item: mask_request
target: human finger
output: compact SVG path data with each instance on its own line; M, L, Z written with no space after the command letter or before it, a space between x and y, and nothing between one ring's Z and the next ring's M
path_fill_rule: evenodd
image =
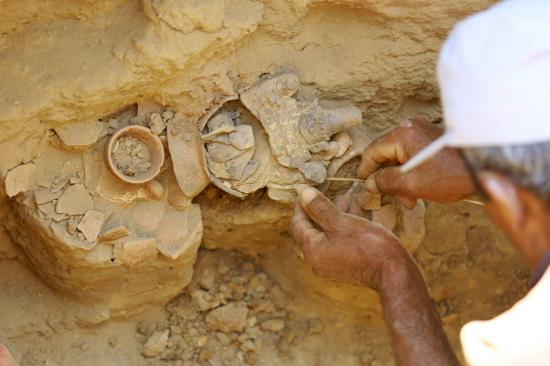
M348 212L350 207L349 196L346 194L341 194L343 195L339 195L334 199L334 203L338 208L340 210L343 212Z
M405 159L399 136L400 134L400 128L398 128L372 142L365 150L362 155L362 159L357 172L357 177L364 180L374 172L382 167L385 163L392 162L396 162L403 163Z
M418 198L414 198L409 197L405 196L397 195L393 197L402 205L408 209L412 209L416 206Z
M309 241L316 237L321 232L315 227L306 213L298 201L295 206L294 214L291 225L293 234L296 241L301 244Z
M310 263L314 257L315 258L318 251L322 249L322 242L326 237L324 232L315 227L299 203L297 203L295 207L295 220L293 220L293 234L296 241L300 246L301 250L300 257Z
M342 214L338 207L325 196L315 189L311 187L307 187L299 191L300 202L306 214L325 231L333 231L337 226L338 219Z
M348 213L353 215L362 217L363 215L363 211L358 205L356 202L350 202Z

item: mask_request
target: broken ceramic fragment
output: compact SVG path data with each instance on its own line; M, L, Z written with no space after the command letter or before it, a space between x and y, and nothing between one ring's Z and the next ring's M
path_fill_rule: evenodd
M251 126L247 125L237 125L234 131L229 133L229 143L233 146L241 150L246 150L251 149L254 145L254 136L253 131Z
M228 178L234 180L238 181L242 179L245 170L249 163L250 163L254 153L254 149L250 149L238 157L229 160L225 162L225 170L226 168Z
M102 227L105 220L105 217L103 213L95 210L88 210L76 228L83 234L86 239L91 242L95 242L100 232Z
M158 200L162 198L164 194L164 187L158 180L154 179L145 183L145 187L148 192L151 199L153 199Z
M86 240L82 240L72 235L67 231L65 227L61 225L61 223L53 222L49 225L55 238L65 245L74 248L79 249L83 249L89 251L95 247L96 243L87 241Z
M83 184L74 184L76 185L71 185L64 190L62 194L57 201L56 210L59 213L63 213L71 215L83 215L89 210L93 209L94 204L93 200L91 196L86 189Z
M352 145L352 141L350 135L345 131L341 131L334 136L334 142L336 142L338 147L338 151L336 152L335 157L338 158L342 157L348 150Z
M167 193L166 195L169 203L176 208L181 209L185 209L191 205L192 199L184 194L177 182L175 177L172 173L167 179L165 183L167 187Z
M17 226L18 235L14 236L28 253L33 266L49 283L69 294L84 298L105 301L110 306L122 309L136 302L135 286L128 286L129 282L139 283L140 297L143 288L161 298L174 294L188 283L193 269L193 263L202 238L202 222L200 209L184 191L193 196L210 182L204 170L203 143L196 124L185 121L182 116L152 105L149 109L140 107L141 114L129 113L121 119L116 114L104 119L105 133L117 135L122 130L144 130L156 140L168 142L163 123L172 123L172 145L176 174L192 186L179 186L176 176L169 167L173 160L167 160L167 169L160 170L158 178L139 184L130 184L109 171L104 154L108 140L99 138L83 152L85 143L71 140L72 148L60 143L61 137L71 136L65 129L59 131L60 137L52 135L33 163L12 169L5 181L7 193L15 197L12 201L21 224ZM140 176L140 171L130 172L131 165L121 166L136 157L147 160L153 156L144 142L129 140L129 146L123 146L124 140L113 140L111 154L126 149L127 153L114 157L117 167L130 176ZM233 142L247 153L251 150L250 133L244 130L233 136ZM243 164L236 164L232 169L236 177L244 170ZM156 278L162 278L168 288L158 290ZM90 281L89 273L97 273L98 282ZM139 136L123 135L137 140ZM190 164L200 170L188 169ZM189 165L181 164L183 157ZM163 152L165 147L161 145L159 150ZM234 128L225 131L234 132Z
M54 128L54 130L60 139L64 146L70 149L83 150L89 148L99 139L105 128L104 124L97 120L92 120L83 122L67 124L59 127Z
M118 252L118 257L121 263L128 266L134 266L155 257L157 255L156 242L155 238L139 238L135 239L130 239L122 243Z
M283 202L295 202L298 195L294 192L296 191L286 190L274 189L270 188L267 192L269 197L273 200Z
M172 209L169 205L166 209L161 221L158 226L156 234L157 244L157 248L160 253L170 258L175 259L191 248L198 247L202 239L202 233L203 227L199 205L191 205L185 210Z
M68 216L64 214L60 214L55 211L55 207L53 203L51 202L47 202L47 203L39 205L38 206L39 211L44 214L44 218L58 222L62 221L68 218Z
M327 171L329 177L335 177L340 169L347 163L361 155L367 146L371 143L372 139L367 133L364 126L356 126L349 129L345 132L348 136L351 142L343 155L337 157L331 161ZM339 134L335 136L335 141L337 141L344 146L348 146L347 137L341 137ZM331 181L327 181L320 187L322 192L326 192L330 186Z
M323 183L327 176L327 168L332 160L344 156L350 148L353 140L343 131L361 122L361 112L355 107L328 109L320 107L317 100L300 100L293 97L300 85L296 73L288 72L262 81L241 94L242 104L236 101L231 101L212 114L210 118L202 122L207 170L214 184L223 190L241 198L259 189L266 187L273 189L271 197L282 202L293 203L293 195L285 192L293 190L294 186L301 183Z
M35 170L35 163L28 163L26 164L22 164L12 169L7 173L5 178L4 185L5 191L8 197L13 197L20 193L25 192L31 189L33 182L33 178Z
M37 205L41 205L45 203L50 202L54 200L59 198L63 192L60 190L53 193L52 193L50 189L44 188L39 188L34 190L34 194L35 200Z
M297 75L291 71L263 81L242 93L240 98L245 107L260 121L268 134L270 147L277 161L284 166L300 170L307 178L315 183L322 183L326 177L326 169L317 163L312 163L312 150L320 143L329 141L332 135L361 123L361 113L356 107L347 107L335 109L327 109L320 107L317 100L307 101L300 101L292 97L298 90L300 84Z
M124 226L119 226L112 228L100 234L98 238L98 242L108 242L117 240L125 237L129 235L129 233L128 229Z
M203 141L210 141L214 139L221 134L225 134L233 132L235 130L235 126L233 122L229 113L220 113L215 115L211 120L207 122L207 125L209 133L202 136Z
M179 186L187 197L192 198L202 191L210 182L210 180L206 172L206 164L204 159L203 144L200 134L195 124L190 121L186 121L181 114L175 114L177 115L168 122L167 129L168 144L174 171Z
M213 141L207 145L208 157L212 160L218 162L224 162L238 157L244 153L242 150L230 144L222 143L224 142Z

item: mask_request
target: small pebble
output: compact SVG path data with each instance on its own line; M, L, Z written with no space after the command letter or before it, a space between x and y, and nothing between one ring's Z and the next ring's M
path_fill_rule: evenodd
M324 330L324 324L322 320L318 319L310 319L308 323L309 327L309 334L312 335L317 334L321 334Z
M261 329L266 331L277 332L283 329L284 329L285 325L284 321L280 319L271 319L263 321L260 325Z
M256 365L256 364L258 360L257 355L254 353L250 352L245 355L245 362L249 365Z
M174 117L174 113L172 111L168 110L167 110L162 113L162 117L164 120L168 120Z

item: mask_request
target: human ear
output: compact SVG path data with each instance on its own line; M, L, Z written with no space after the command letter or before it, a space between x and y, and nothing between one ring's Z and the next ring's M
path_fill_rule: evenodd
M485 208L488 215L512 241L531 265L535 267L549 247L548 240L550 233L547 223L550 217L548 206L543 202L532 192L516 185L512 180L500 174L486 171L479 174L479 180L488 197Z
M522 200L517 186L508 178L501 174L490 171L484 171L479 173L478 178L481 185L487 196L488 201L485 205L486 212L495 223L514 241L521 238L522 227L525 220L525 212Z

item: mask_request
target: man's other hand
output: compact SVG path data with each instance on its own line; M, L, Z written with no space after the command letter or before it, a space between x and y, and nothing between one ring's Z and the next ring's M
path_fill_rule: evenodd
M0 366L17 366L17 362L15 360L13 356L9 351L4 345L0 343Z
M416 168L406 173L401 173L398 166L405 163L423 148L443 134L442 129L423 119L415 118L404 123L387 134L372 142L363 152L362 160L357 173L358 178L367 179L365 190L371 193L384 193L393 195L401 201L406 207L414 207L417 198L443 203L457 201L474 193L474 187L462 158L457 150L449 148L444 149Z
M363 286L367 286L379 291L398 271L402 277L408 273L417 273L417 268L415 263L396 237L384 227L357 216L345 213L322 194L313 188L309 187L300 190L300 197L296 205L292 225L294 237L301 247L305 259L317 274L338 281Z

